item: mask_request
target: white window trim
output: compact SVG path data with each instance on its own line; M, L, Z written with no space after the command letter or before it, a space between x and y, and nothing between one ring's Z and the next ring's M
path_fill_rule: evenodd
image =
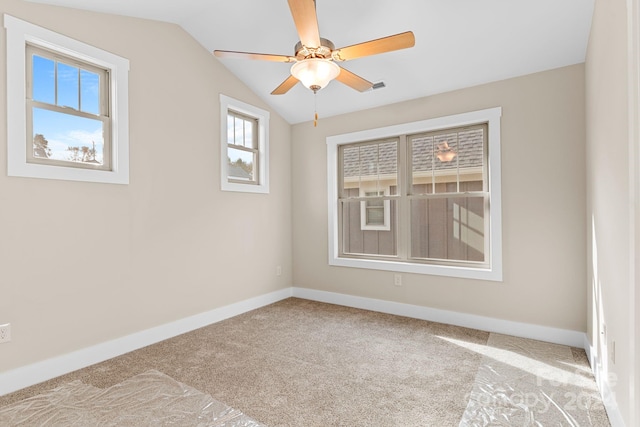
M221 127L220 144L221 152L220 164L221 166L221 190L226 191L258 193L269 194L269 112L251 105L224 95L220 93L221 115L220 119ZM233 182L229 181L228 176L227 153L228 149L227 138L227 115L229 110L235 111L242 114L252 117L258 120L258 149L259 147L258 183L246 182L248 183Z
M60 34L5 14L4 25L6 29L7 71L7 99L8 175L11 176L120 184L129 184L129 136L128 113L128 82L129 60ZM26 158L27 144L26 113L26 54L25 49L27 43L64 54L109 70L110 79L111 127L111 160L112 170L108 171L29 163Z
M328 231L328 251L329 265L422 274L496 281L502 281L501 176L500 151L500 120L502 111L501 107L488 109L380 128L327 137ZM489 268L481 268L422 264L400 261L361 259L339 257L338 210L338 145L394 137L405 134L412 134L488 122L488 161L490 202L490 239L489 243L490 263Z

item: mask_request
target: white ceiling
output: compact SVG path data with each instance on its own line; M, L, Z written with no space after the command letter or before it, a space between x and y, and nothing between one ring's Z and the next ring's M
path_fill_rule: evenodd
M595 0L316 0L320 35L332 41L338 48L410 30L415 33L416 45L412 48L344 62L342 66L372 82L384 81L386 88L360 93L335 81L317 94L317 108L321 118L388 104L540 71L584 62ZM211 52L215 49L293 55L298 36L286 0L30 0L35 2L171 22L181 26ZM312 120L314 111L314 94L300 84L284 95L274 96L269 93L289 75L290 64L234 59L219 59L225 66L290 123Z

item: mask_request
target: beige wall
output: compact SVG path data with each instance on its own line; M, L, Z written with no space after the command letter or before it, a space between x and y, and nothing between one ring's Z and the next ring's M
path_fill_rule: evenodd
M585 229L584 66L576 65L564 68L332 118L321 118L316 129L309 122L292 126L292 151L294 264L293 277L294 286L399 302L579 331L586 331L585 246ZM477 110L502 106L502 179L504 278L503 283L421 275L403 274L403 287L393 286L393 273L389 272L329 266L327 244L327 173L325 140L327 136Z
M290 125L271 111L271 193L267 195L221 192L219 173L219 92L267 110L257 96L230 74L214 57L178 26L150 21L50 7L12 0L1 0L0 12L10 14L130 59L130 185L114 185L6 177L6 85L0 85L0 307L0 323L11 322L13 341L0 346L0 373L12 369L266 293L291 286L291 220ZM0 58L5 58L4 28L2 31ZM4 59L0 68L0 81L6 81ZM276 265L282 265L283 276L276 278Z
M597 0L586 65L577 65L352 114L321 119L316 129L308 122L291 127L271 110L271 194L221 193L219 178L219 92L268 110L265 104L178 26L169 24L37 5L16 0L0 0L0 10L130 59L130 131L131 184L126 186L6 177L6 87L0 84L0 148L0 323L12 322L13 342L0 345L0 373L291 285L419 305L553 327L587 332L600 362L597 371L618 376L613 391L626 422L633 417L629 377L634 373L632 340L634 312L629 299L633 278L630 202L632 167L624 160L630 148L627 89L627 14L624 0ZM403 287L393 286L393 273L327 266L326 136L488 108L502 106L502 172L504 279L503 283L403 274ZM616 363L611 360L607 344L616 339ZM5 58L4 34L0 39L0 57ZM275 265L283 266L283 276L275 277ZM607 339L601 339L600 328L606 322ZM5 67L0 65L0 81L5 81Z
M596 0L585 71L586 89L587 156L587 201L589 258L588 262L589 314L589 338L597 363L594 367L602 380L610 379L609 384L626 425L638 425L639 419L633 421L631 387L634 373L633 322L633 283L633 226L631 190L634 167L629 155L638 149L637 141L630 137L629 104L631 93L629 83L628 66L630 59L628 52L627 2L623 0ZM613 341L615 341L615 362L613 355Z

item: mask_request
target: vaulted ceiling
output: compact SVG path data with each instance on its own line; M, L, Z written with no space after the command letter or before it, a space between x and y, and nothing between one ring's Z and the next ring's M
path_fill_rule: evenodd
M386 87L361 93L334 81L317 93L316 100L312 92L299 84L284 95L269 95L289 74L290 64L225 58L219 60L268 104L292 124L312 120L315 104L322 118L421 97L512 77L584 62L595 0L315 0L321 37L331 40L338 48L410 30L415 33L416 47L343 62L342 66L372 82L384 82ZM35 2L164 21L180 25L209 51L216 49L292 55L299 38L286 0L29 0Z

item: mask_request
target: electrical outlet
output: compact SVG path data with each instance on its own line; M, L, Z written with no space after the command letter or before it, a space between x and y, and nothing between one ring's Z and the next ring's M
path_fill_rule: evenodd
M282 274L282 268L279 264L276 268L276 274L277 276L281 276Z
M0 343L8 342L11 341L11 334L10 323L6 323L8 324L4 324L0 325Z
M397 286L402 286L402 278L401 274L396 274L398 273L394 274L394 285Z

